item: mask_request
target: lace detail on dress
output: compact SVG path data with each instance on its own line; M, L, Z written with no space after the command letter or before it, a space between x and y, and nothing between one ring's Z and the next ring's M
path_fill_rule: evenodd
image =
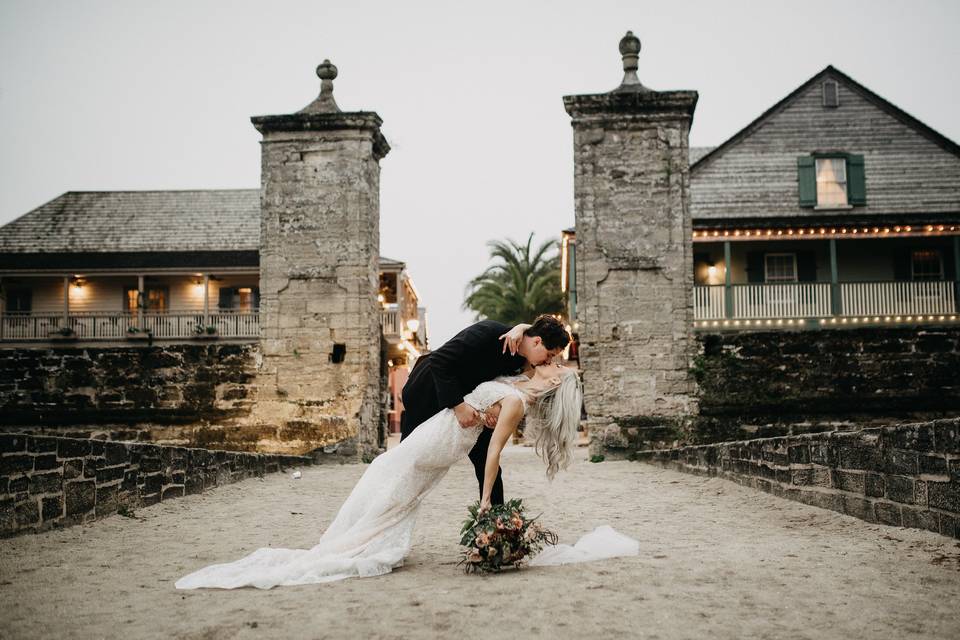
M333 522L312 549L290 549L262 548L235 562L208 566L178 580L175 585L177 589L254 587L269 588L276 586L326 582L340 579L384 574L401 565L410 548L413 530L420 502L439 482L455 462L467 456L475 444L482 427L462 429L452 409L444 409L419 426L396 447L377 457L369 466L340 509ZM482 383L464 400L481 411L509 394L514 393L523 399L523 394L508 382L500 379Z

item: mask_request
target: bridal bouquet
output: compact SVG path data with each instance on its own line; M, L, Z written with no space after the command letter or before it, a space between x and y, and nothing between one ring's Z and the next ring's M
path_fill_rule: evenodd
M513 499L502 505L496 505L483 514L479 514L479 501L468 508L471 517L465 521L462 530L461 545L466 547L460 564L464 564L466 572L497 572L508 566L519 567L525 558L540 551L544 544L557 544L557 535L543 528L534 518L525 517L521 499Z

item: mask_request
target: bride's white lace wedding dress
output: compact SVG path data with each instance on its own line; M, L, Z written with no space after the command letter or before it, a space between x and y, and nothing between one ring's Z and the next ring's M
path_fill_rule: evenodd
M208 566L179 579L175 584L177 589L258 587L266 589L274 586L329 582L351 577L372 576L384 574L401 565L410 548L413 530L420 503L444 476L453 464L467 456L484 427L461 428L452 409L444 409L420 425L396 447L377 457L368 467L317 544L309 549L262 548L235 562ZM517 395L526 407L524 395L510 383L522 377L503 377L481 384L463 400L481 412L511 393ZM539 564L558 564L588 560L610 555L591 556L568 546L569 551Z

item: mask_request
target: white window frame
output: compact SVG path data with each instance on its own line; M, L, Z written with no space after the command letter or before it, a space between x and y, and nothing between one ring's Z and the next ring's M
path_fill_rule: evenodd
M778 284L787 283L794 283L798 282L797 263L796 253L788 252L780 252L776 253L764 253L764 279L765 283L774 283ZM793 275L792 279L780 278L770 279L768 258L773 257L786 257L792 258Z
M817 208L850 208L849 199L849 175L847 158L840 156L825 156L815 158L815 184L817 204ZM843 182L828 183L820 180L821 171L820 170L821 163L827 160L831 161L838 160L842 161L843 173ZM837 202L831 203L821 202L820 184L833 184L842 185L842 191L844 195L843 202Z

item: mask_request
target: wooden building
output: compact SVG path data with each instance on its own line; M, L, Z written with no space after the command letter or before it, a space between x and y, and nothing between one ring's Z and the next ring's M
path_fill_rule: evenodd
M260 190L204 190L200 191L141 191L69 192L0 227L0 346L48 346L53 342L108 344L112 342L170 342L193 340L257 341L260 337L259 286ZM399 429L399 394L408 368L427 347L426 311L403 262L380 257L381 326L385 338L392 393L391 425Z
M960 255L960 146L829 65L716 148L691 148L690 193L694 251L694 314L696 329L804 328L958 322ZM575 265L575 231L564 231L565 266ZM573 270L564 279L573 305L577 297Z

